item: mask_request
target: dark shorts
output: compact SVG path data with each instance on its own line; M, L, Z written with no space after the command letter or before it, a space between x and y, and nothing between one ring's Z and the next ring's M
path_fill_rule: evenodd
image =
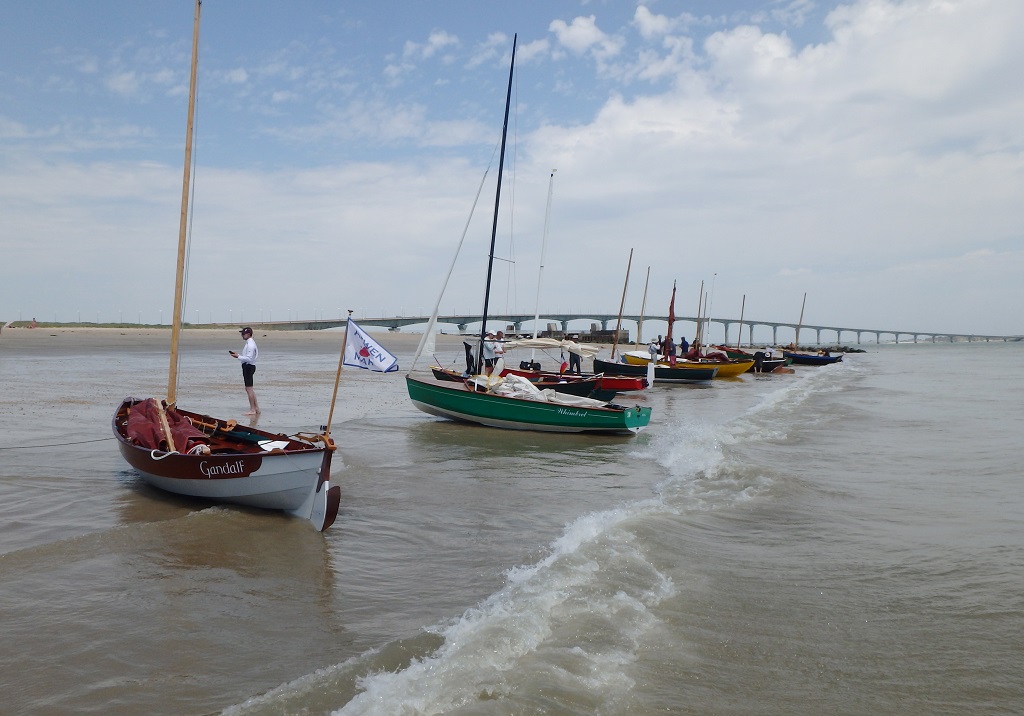
M495 364L496 359L492 358L485 358L484 361L485 366L489 367L493 367Z
M256 370L256 365L248 363L241 363L244 385L247 387L253 387L253 377Z

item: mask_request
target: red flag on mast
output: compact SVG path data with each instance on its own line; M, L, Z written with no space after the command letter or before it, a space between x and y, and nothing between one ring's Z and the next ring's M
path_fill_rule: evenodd
M676 292L676 283L674 282L669 308L668 317L668 325L666 337L666 342L672 338L673 328L675 320L674 304Z
M676 292L676 283L674 280L668 315L668 327L662 350L663 355L670 365L674 366L676 361L675 350L675 346L672 339L673 327L675 320L674 304Z

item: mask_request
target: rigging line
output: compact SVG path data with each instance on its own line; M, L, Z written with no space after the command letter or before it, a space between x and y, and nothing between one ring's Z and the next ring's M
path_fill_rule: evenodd
M487 166L481 178L479 186L454 255L449 266L448 270L434 306L431 318L426 327L410 366L410 374L415 369L417 362L433 336L436 320L444 294L470 226L479 198L501 142L496 142Z
M114 440L113 436L109 437L89 440L73 442L64 442L57 444L31 445L13 446L0 446L0 450L36 449L45 448L59 447L63 445L76 445Z

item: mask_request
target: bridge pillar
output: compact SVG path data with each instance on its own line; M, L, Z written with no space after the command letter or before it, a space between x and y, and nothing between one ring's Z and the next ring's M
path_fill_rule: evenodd
M816 343L817 345L821 345L821 331L820 329L816 329Z
M563 333L568 333L568 325L569 321L567 320L562 320L561 323L561 329Z
M773 324L772 328L773 342L772 340L773 345L777 345L778 344L777 335L777 330L778 326Z

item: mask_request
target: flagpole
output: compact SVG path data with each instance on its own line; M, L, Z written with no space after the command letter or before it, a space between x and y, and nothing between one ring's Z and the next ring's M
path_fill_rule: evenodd
M344 359L347 342L349 325L351 321L352 310L348 310L348 319L344 333L336 376L329 415L325 431L325 435L329 438L330 432L336 401Z

